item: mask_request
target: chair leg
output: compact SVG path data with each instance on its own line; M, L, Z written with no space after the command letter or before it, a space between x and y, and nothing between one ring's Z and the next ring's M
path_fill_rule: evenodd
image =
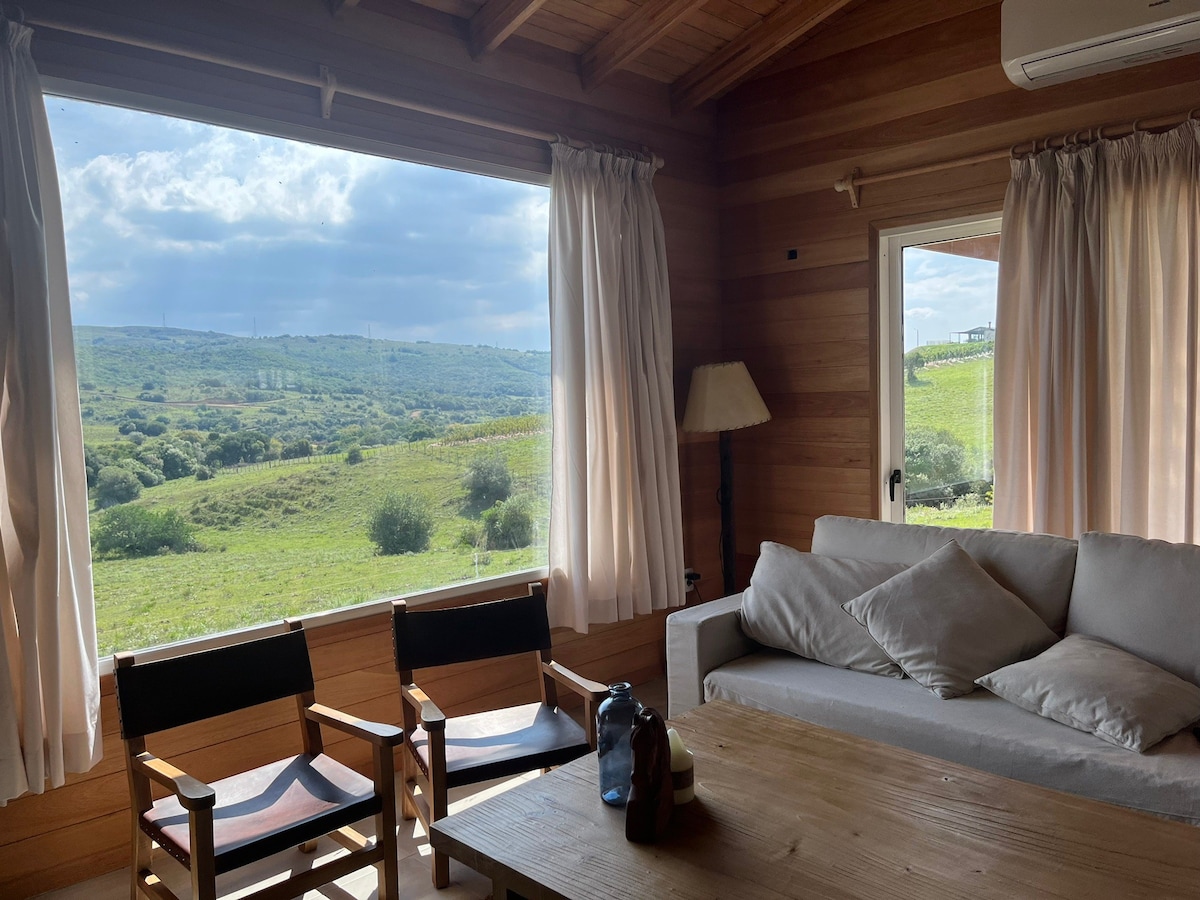
M406 745L401 747L401 807L400 812L403 820L410 821L418 818L418 812L411 793L415 790L416 779L413 770L414 763L410 751Z
M448 815L448 789L446 785L444 773L435 770L430 772L430 831L433 823ZM437 850L432 850L432 879L436 888L441 889L449 886L449 856Z
M140 827L136 814L133 819L132 829L131 886L130 896L132 900L141 900L142 894L140 887L139 878L142 872L149 872L151 863L152 845L151 839Z
M375 776L382 794L381 812L375 816L376 843L382 850L383 857L378 870L378 900L399 900L398 882L397 814L396 810L394 753L391 747L376 747L374 755Z

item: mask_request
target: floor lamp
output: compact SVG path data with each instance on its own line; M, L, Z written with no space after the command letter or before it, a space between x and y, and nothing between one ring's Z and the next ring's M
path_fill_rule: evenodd
M762 423L771 417L744 363L738 362L701 365L693 370L687 405L681 429L688 432L719 432L720 484L718 498L721 508L721 551L725 596L736 592L736 569L733 515L733 474L730 431Z

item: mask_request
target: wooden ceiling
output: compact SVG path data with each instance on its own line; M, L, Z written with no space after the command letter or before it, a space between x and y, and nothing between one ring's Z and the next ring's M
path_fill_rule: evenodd
M673 110L681 113L724 94L787 49L815 35L864 0L591 0L330 0L335 15L354 15L349 8L361 4L381 13L396 12L401 4L413 3L446 13L461 21L463 37L476 60L485 57L514 36L575 55L582 85L588 91L622 69L670 85Z

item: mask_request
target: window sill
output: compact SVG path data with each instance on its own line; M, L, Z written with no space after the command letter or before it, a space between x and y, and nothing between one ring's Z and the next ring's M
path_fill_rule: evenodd
M381 599L361 604L303 615L299 617L306 628L317 628L386 613L393 599L405 599L410 607L418 607L426 604L512 586L522 585L548 577L548 568L542 567L490 578ZM141 662L217 648L279 633L284 629L280 621L274 621L250 627L198 637L134 651ZM99 659L99 675L103 677L113 674L113 657L109 655Z

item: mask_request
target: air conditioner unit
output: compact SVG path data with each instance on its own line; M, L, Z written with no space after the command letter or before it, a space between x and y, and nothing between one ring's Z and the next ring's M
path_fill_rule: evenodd
M1030 90L1120 68L1133 66L1200 51L1200 0L1003 0L1001 53L1005 72L1014 84Z

